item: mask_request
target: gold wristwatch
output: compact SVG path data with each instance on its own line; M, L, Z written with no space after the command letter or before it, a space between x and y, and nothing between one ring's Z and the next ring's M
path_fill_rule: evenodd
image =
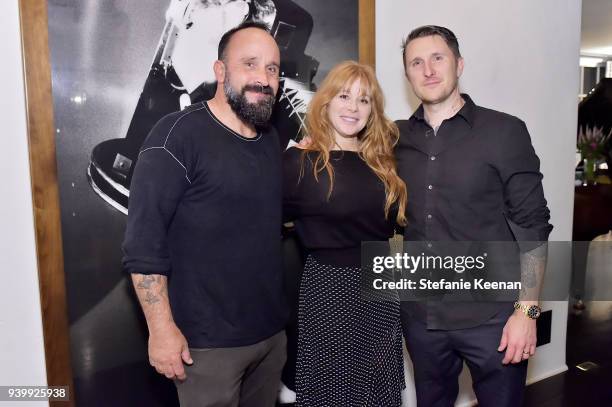
M537 305L528 305L522 304L518 301L514 303L514 309L517 310L521 310L528 318L532 319L536 319L540 316L542 311L541 309L542 308Z

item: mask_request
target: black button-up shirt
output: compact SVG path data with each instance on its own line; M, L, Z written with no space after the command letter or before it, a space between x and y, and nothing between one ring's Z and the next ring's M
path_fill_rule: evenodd
M396 150L398 170L408 189L407 224L403 239L413 241L542 241L547 239L552 227L541 181L543 177L539 168L539 160L532 146L529 134L523 121L510 115L475 105L468 95L462 94L465 104L453 117L443 121L436 132L425 120L422 104L409 119L397 121L401 135ZM429 329L461 329L481 324L503 309L508 309L508 303L447 303L431 301L427 303L403 303L402 308L413 316L426 321Z

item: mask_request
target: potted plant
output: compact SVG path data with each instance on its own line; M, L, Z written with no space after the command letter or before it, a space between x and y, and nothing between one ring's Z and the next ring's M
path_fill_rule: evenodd
M612 133L612 129L606 135L603 131L603 127L593 127L585 126L584 128L580 127L578 135L577 147L581 154L584 166L584 179L587 184L594 184L595 182L597 165L598 161L606 160L607 156L608 141L609 141Z

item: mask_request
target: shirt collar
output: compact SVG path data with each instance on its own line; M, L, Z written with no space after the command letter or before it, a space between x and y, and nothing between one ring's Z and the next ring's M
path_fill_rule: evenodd
M467 122L470 127L473 127L475 104L469 96L468 94L462 93L461 96L464 99L465 103L455 116L459 116L463 118ZM422 103L412 115L416 120L425 121L424 115L424 111Z

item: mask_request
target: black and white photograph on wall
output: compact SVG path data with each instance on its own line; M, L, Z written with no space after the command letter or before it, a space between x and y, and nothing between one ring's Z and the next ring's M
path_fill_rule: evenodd
M98 406L177 406L178 402L173 383L161 376L148 364L146 324L128 278L121 270L121 245L125 228L131 178L140 147L154 124L165 115L211 98L216 87L212 66L217 57L218 42L223 33L244 21L257 20L267 24L281 51L281 81L273 118L283 146L300 139L306 108L313 93L335 63L348 59L358 60L358 0L324 2L313 0L150 0L146 2L127 0L48 0L49 37L63 245L72 365L75 387L74 395L77 405ZM295 331L295 311L288 329L288 358L279 392L279 404L290 403L294 400ZM288 297L291 305L296 306L298 275L302 267L299 249L293 239L287 238L284 242Z

